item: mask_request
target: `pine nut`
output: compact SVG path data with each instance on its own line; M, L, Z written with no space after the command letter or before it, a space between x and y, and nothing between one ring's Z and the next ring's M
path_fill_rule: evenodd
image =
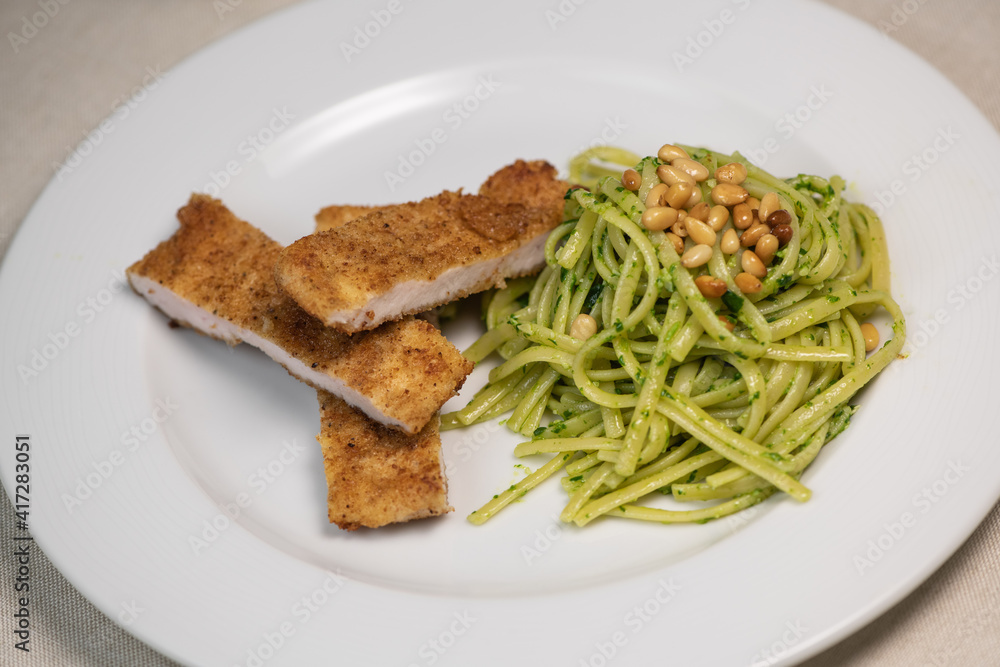
M759 209L760 204L760 200L752 196L747 199L745 203L749 206L750 209L755 211Z
M745 181L747 177L747 170L743 164L732 162L717 168L714 175L717 181L731 183L738 185Z
M698 162L687 157L681 157L671 161L671 166L681 169L693 178L697 183L708 179L709 173L708 168Z
M763 262L765 266L770 265L779 247L778 239L774 235L767 233L762 236L757 242L755 248L755 252L759 259Z
M758 219L765 222L770 214L780 209L780 202L776 193L774 192L767 192L760 201L758 212Z
M663 196L670 187L665 184L661 183L652 187L648 192L644 203L647 209L653 207L663 205Z
M711 190L711 196L714 203L723 205L730 206L746 201L749 195L747 190L736 184L725 182L720 182Z
M708 221L710 209L707 203L703 202L700 202L691 207L687 214L688 216L693 217L703 222Z
M760 292L763 286L759 279L747 272L741 272L735 277L734 281L737 287L745 294L754 294Z
M677 220L677 210L668 207L656 206L646 210L641 217L641 223L647 229L653 231L661 231L666 229L673 225Z
M676 208L680 208L684 206L696 188L693 184L682 182L678 182L670 186L670 187L663 197L664 202L669 206Z
M625 188L633 192L637 191L641 184L641 178L637 171L633 169L627 169L623 172L622 179L622 183Z
M668 164L660 165L657 169L657 174L663 183L671 186L679 182L684 182L694 186L695 180L689 174L681 169Z
M866 352L870 352L878 347L880 340L880 336L878 331L875 326L870 323L866 322L860 325L860 328L865 341L865 348Z
M720 321L725 327L728 331L733 332L735 329L735 324L727 317L723 315L719 314L717 316Z
M734 227L740 230L748 229L753 223L754 219L753 212L747 204L741 203L733 207L733 223Z
M717 298L722 296L727 290L727 284L722 280L715 278L710 275L702 275L695 278L695 283L704 297L709 298Z
M572 323L570 331L570 335L575 338L581 340L587 340L597 332L597 324L595 319L587 313L581 313L575 317Z
M661 162L668 163L679 158L688 158L689 156L685 150L675 145L669 144L664 144L658 151L657 156Z
M728 255L734 254L739 250L740 246L739 238L734 229L728 229L723 235L720 245L722 252Z
M730 215L729 210L727 207L720 205L714 205L709 211L707 219L708 224L717 232L722 230L722 229L728 221Z
M687 268L694 268L703 265L708 262L712 254L712 250L711 246L699 244L686 251L681 257L681 265Z
M702 194L701 187L695 186L694 190L684 206L687 208L690 208L702 202Z
M679 219L671 228L672 233L683 239L688 237L688 233L685 219Z
M690 238L697 244L701 244L711 246L715 244L717 237L716 232L709 227L706 223L701 221L694 217L688 216L684 222Z
M669 240L673 246L674 250L678 255L682 255L684 251L684 241L681 237L676 234L672 232L667 232L666 235L667 240Z
M788 225L791 223L791 215L785 209L780 209L770 213L766 218L762 218L768 225L772 227L783 224Z
M744 271L757 278L761 279L765 277L767 273L767 269L758 256L751 250L744 250L741 259L741 265Z
M740 242L742 246L748 248L754 246L764 234L766 234L770 231L767 225L756 223L740 235Z
M790 225L786 224L779 224L772 227L771 232L777 239L781 248L785 246L791 239L793 235L793 231Z

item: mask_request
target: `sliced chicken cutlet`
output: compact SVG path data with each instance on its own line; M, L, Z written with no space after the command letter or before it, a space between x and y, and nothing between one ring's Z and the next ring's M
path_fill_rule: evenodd
M518 162L493 175L483 186L481 195L469 195L448 191L417 202L381 207L349 222L300 239L283 251L274 271L280 288L327 325L345 332L361 331L493 287L502 287L506 279L533 273L544 265L544 246L548 233L561 222L567 184L556 179L556 170L546 162Z
M551 206L555 198L564 196L568 184L551 177L555 170L544 161L527 162L519 160L513 164L503 168L488 178L480 188L478 194L504 203L516 203L531 207L544 208ZM319 232L340 227L353 220L375 212L393 208L400 204L376 205L327 205L315 215L315 231Z
M435 415L440 406L458 391L473 366L430 324L410 318L352 337L324 326L277 289L272 272L282 247L253 226L234 216L222 203L204 195L193 195L189 203L178 212L181 228L126 271L133 289L173 320L233 345L244 342L260 349L302 381L335 394L374 420L409 433L418 433Z
M354 530L360 527L376 528L384 525L439 515L452 511L447 499L447 483L441 449L438 417L433 418L418 434L408 435L376 423L328 392L319 391L321 430L317 438L322 448L325 472L328 485L328 520L346 530Z

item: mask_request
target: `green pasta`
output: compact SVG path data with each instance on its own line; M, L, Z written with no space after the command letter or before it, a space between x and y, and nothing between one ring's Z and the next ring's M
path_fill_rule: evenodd
M666 145L654 156L643 158L618 148L600 147L585 151L570 162L570 182L578 184L566 193L565 222L553 231L545 247L546 267L535 277L515 280L484 297L485 334L465 352L476 363L495 353L503 360L465 409L441 417L443 430L507 415L506 427L528 439L515 447L515 456L552 455L535 473L501 493L468 518L478 525L561 469L568 500L560 518L581 526L603 516L669 523L706 522L749 508L779 491L805 502L812 493L799 479L829 441L846 428L855 409L850 399L898 356L905 338L905 320L889 291L888 249L880 220L868 207L842 199L843 179L803 175L781 180L749 163L741 154L725 155L702 148ZM641 505L666 494L679 503L704 505L694 510ZM876 327L865 321L877 312L890 325L887 339L878 346Z

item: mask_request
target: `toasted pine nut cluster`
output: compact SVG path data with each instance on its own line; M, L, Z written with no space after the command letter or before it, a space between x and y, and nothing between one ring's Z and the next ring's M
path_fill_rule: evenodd
M743 249L740 261L742 271L733 280L744 294L758 293L777 252L792 239L791 215L776 192L768 192L759 200L751 196L741 184L747 179L747 168L740 163L732 162L718 167L713 175L702 163L692 159L683 148L666 143L658 151L657 175L661 182L649 189L644 201L646 209L641 218L642 225L648 230L664 232L686 268L696 268L708 262L717 243L724 254L733 255ZM707 274L697 277L696 282L702 294L710 299L720 297L726 290L726 283ZM621 176L622 185L633 193L639 190L642 179L634 169L626 169ZM703 200L701 184L709 180L711 204Z
M744 295L759 294L777 252L791 241L793 236L792 215L776 191L767 192L758 201L742 185L748 176L746 167L736 161L718 167L712 175L706 166L694 159L681 147L665 143L656 154L659 162L656 172L660 182L649 189L644 201L646 209L641 218L642 225L650 231L663 232L666 240L670 242L684 267L694 269L709 263L717 242L722 253L731 256L741 251L740 264L742 271L732 279L736 286ZM702 295L708 298L721 298L728 289L725 281L706 273L695 277L695 283ZM639 192L643 179L636 169L625 169L620 180L628 191ZM879 343L878 330L866 321L861 326L867 352L876 349ZM704 201L700 184L707 182L712 205ZM731 320L720 314L719 319L732 331L734 327Z

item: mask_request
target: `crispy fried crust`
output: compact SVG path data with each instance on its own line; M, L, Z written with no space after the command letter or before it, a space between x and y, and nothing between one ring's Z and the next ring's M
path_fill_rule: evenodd
M544 161L518 161L501 169L489 177L480 188L478 194L503 203L515 203L534 208L550 209L555 207L561 218L563 198L570 184L556 178L557 172L552 165Z
M354 530L360 527L376 528L384 525L444 514L453 510L447 500L447 482L444 476L437 416L417 434L409 435L387 428L367 418L330 393L319 390L321 430L317 438L322 448L328 491L328 514L330 522L345 530Z
M518 160L514 163L504 167L489 177L480 188L478 194L503 203L514 203L536 208L547 208L555 201L563 197L568 187L567 183L556 178L556 170L550 163L541 160L531 161ZM315 216L315 232L340 227L353 220L378 211L392 208L398 204L384 205L333 205L322 208Z
M346 386L343 396L350 399L351 391L369 400L375 414L413 434L429 422L441 405L458 391L473 366L436 329L426 322L407 319L353 337L331 330L278 291L273 279L273 268L282 246L237 217L218 201L203 195L193 195L188 205L179 210L180 229L126 271L132 281L137 277L147 278L209 314L239 328L236 339L215 334L211 328L196 327L202 332L236 343L250 333L274 344L309 371L292 374L319 388L331 388L325 381Z
M389 208L389 206L345 205L331 205L320 210L315 217L316 224L315 231L322 231L339 227L355 219L382 209Z
M357 318L375 298L383 297L402 285L430 284L447 272L503 258L555 228L561 221L566 183L555 179L555 170L545 162L518 162L493 175L482 188L488 194L470 195L447 191L418 202L381 207L348 223L302 238L283 251L274 271L279 286L307 311L339 330L350 331L372 327L387 319L402 317L491 287L504 285L504 280L535 270L537 266L473 275L469 282L450 285L443 300L398 305L389 313Z

